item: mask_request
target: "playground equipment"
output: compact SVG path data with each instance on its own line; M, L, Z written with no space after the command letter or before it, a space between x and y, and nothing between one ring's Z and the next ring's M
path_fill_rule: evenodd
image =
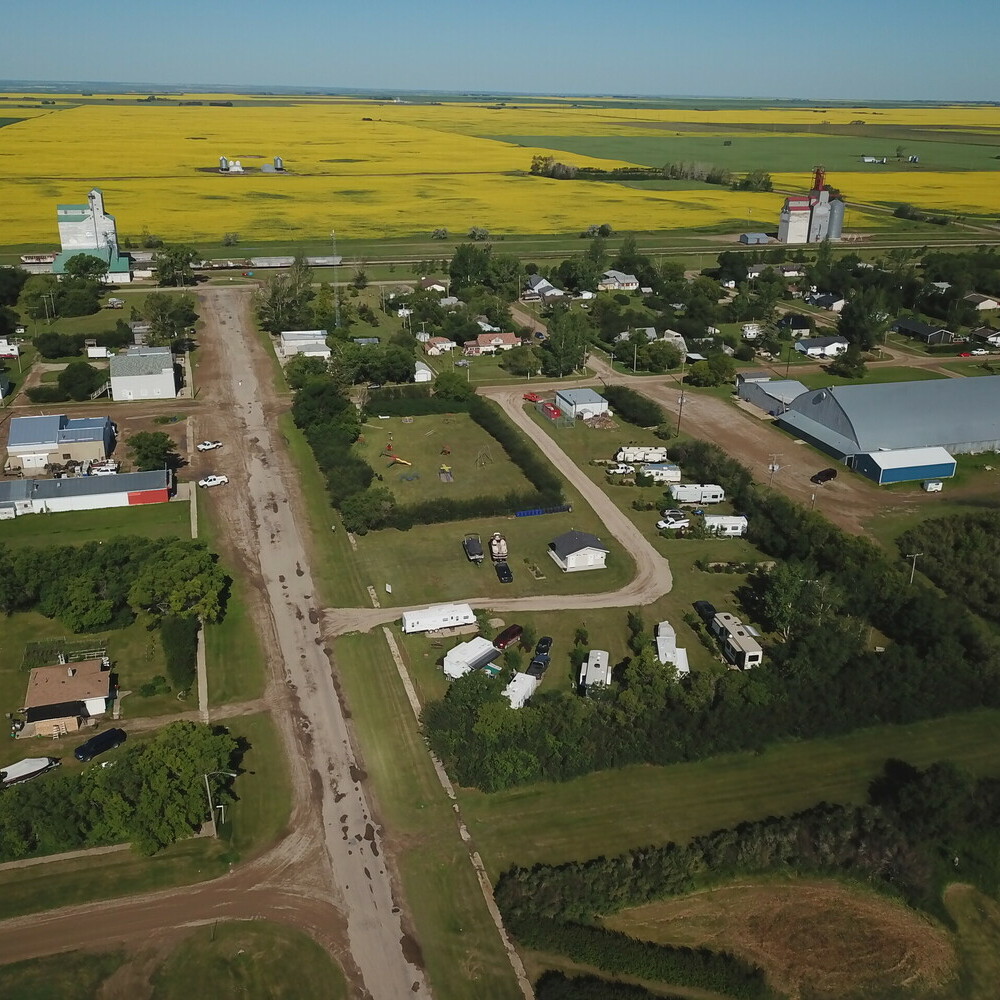
M451 455L451 449L449 445L444 445L441 450L440 454L446 456Z
M393 455L389 466L390 468L395 465L398 464L406 466L412 466L411 462L403 459L397 455Z
M489 541L490 554L494 562L499 562L506 561L508 557L508 547L506 539L500 532L494 532Z
M480 451L477 457L476 463L478 467L483 467L488 464L493 464L493 459L489 447L483 447Z
M450 466L442 464L439 469L439 477L442 482L450 483L454 481L452 471Z

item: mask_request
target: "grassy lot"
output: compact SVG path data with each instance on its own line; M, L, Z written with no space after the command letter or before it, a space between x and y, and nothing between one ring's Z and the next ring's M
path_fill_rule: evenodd
M101 986L126 960L126 955L120 952L100 954L73 952L68 954L60 954L9 965L0 966L0 995L21 1000L92 1000L100 995Z
M215 705L258 698L263 692L266 681L266 666L255 624L251 618L246 596L247 586L242 574L238 572L231 579L230 590L224 619L218 623L205 625L203 635L206 646L210 704ZM213 548L218 526L216 522L216 506L200 501L199 506L199 536Z
M28 676L21 666L26 643L33 640L66 637L76 640L93 638L95 647L105 645L119 679L120 690L134 692L124 700L124 717L161 715L185 710L190 706L178 702L172 693L145 698L138 694L138 686L166 672L164 656L158 632L150 632L137 622L123 629L112 630L89 636L73 635L65 625L57 620L46 618L35 612L18 612L5 619L0 634L0 711L7 712L17 711L22 707ZM26 741L17 745L24 756L42 752L42 742ZM46 754L52 746L52 740L45 740ZM69 742L65 740L60 742L58 749L62 750ZM10 746L5 753L18 753Z
M960 978L964 996L971 1000L994 1000L1000 980L1000 907L996 900L981 893L970 886L955 884L945 891L945 904L958 929L958 949L962 964Z
M945 370L969 377L1000 375L1000 360L992 359L983 359L977 362L957 361L944 363L940 367Z
M227 808L227 823L220 828L220 839L198 838L182 842L148 859L125 852L0 872L0 919L101 899L116 898L211 879L226 872L230 861L252 857L274 841L287 826L291 797L280 738L267 714L235 718L228 725L230 733L249 742L235 790L240 799Z
M353 717L365 750L364 764L374 784L379 811L394 840L404 888L432 987L441 1000L463 1000L470 996L492 1000L512 1000L520 994L468 857L468 848L460 839L451 806L440 787L382 634L378 632L371 635L352 635L337 640L334 651Z
M531 379L525 376L513 376L501 367L502 355L484 355L464 359L458 351L454 349L452 358L447 355L422 358L437 374L454 370L460 373L464 371L469 382L482 385L515 384L523 384L529 389L533 383ZM576 373L568 373L562 381L592 377L592 373L588 370ZM453 361L463 360L471 362L468 367L454 367ZM536 377L534 384L539 383Z
M921 368L869 366L865 376L859 379L849 379L829 374L825 372L796 374L794 377L809 389L825 388L831 386L876 384L940 379L945 377L941 373Z
M448 415L432 415L409 418L372 419L364 426L361 439L356 447L359 454L371 467L379 472L400 503L416 503L438 498L469 499L492 489L524 491L530 490L530 484L499 444L464 412ZM440 480L438 470L442 464L451 467L454 481L447 483ZM411 465L394 464L393 458L383 454L390 444L394 455ZM450 448L450 455L441 453ZM411 476L420 477L408 482Z
M755 135L743 133L737 128L715 135L696 135L670 131L668 124L662 136L489 136L501 141L654 167L670 162L708 163L738 171L761 169L773 172L808 172L814 163L825 163L829 170L841 172L918 172L922 170L996 170L993 147L963 142L922 141L915 137L905 139L905 155L920 155L920 165L897 163L894 156L898 140L809 134L803 135ZM888 163L862 165L861 155L886 156Z
M190 538L190 514L187 501L173 501L165 504L153 504L85 511L72 511L23 516L0 522L0 544L12 546L74 545L94 541L104 541L113 537L133 535L154 538L174 536L184 538Z
M196 996L239 997L254 1000L293 1000L305 996L344 1000L350 995L342 971L319 945L304 933L270 921L255 920L222 923L199 929L179 945L152 977L152 1000L186 1000Z
M490 795L472 790L461 791L462 810L493 876L514 864L552 863L618 853L634 847L678 841L744 821L792 812L820 802L863 802L868 784L888 757L899 757L919 766L947 758L980 775L1000 774L1000 746L995 739L1000 712L986 710L901 726L876 727L834 738L773 745L758 753L731 754L693 763L658 767L640 765L595 773L563 784L544 783Z

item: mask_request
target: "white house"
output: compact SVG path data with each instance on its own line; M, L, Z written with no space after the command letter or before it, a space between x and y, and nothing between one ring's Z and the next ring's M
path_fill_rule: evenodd
M500 351L508 351L520 346L521 342L519 337L513 333L506 332L502 333L482 333L473 341L467 341L463 346L463 352L470 356L478 356L484 354L494 354Z
M822 358L830 358L839 356L848 350L849 344L846 339L838 337L820 337L795 341L795 350L809 357Z
M439 356L444 353L450 352L457 346L455 342L443 337L427 337L424 341L424 350L427 355L432 356Z
M440 279L429 277L424 277L420 279L419 286L421 290L442 294L447 291L447 286L446 282Z
M741 333L743 339L750 341L758 339L762 332L761 324L754 322L749 322L742 324Z
M540 683L539 678L520 672L515 674L501 694L510 702L511 708L516 710L524 706Z
M748 527L748 519L743 515L705 515L704 520L705 527L711 534L727 537L742 537L746 535Z
M491 663L501 655L501 650L496 647L493 642L477 635L472 639L458 644L446 653L443 659L443 668L445 675L451 679L457 679L474 670L482 668Z
M5 338L0 338L0 358L18 358L20 354L20 350L19 345Z
M679 675L688 675L690 671L686 648L677 647L676 631L669 621L662 621L656 626L655 639L658 661L663 665L672 664Z
M970 293L964 297L964 301L970 303L979 311L988 311L1000 309L1000 302L997 298L977 293Z
M320 357L328 361L331 356L331 351L326 342L328 332L324 330L283 331L280 335L279 345L282 356L286 358L299 354L303 354L310 357Z
M590 687L607 687L611 681L612 669L610 663L610 655L608 651L596 649L591 649L587 658L581 666L579 682L581 691L585 694Z
M402 613L401 623L403 632L409 634L476 624L475 615L470 605L450 603L432 606L426 608Z
M598 291L637 291L639 287L638 279L634 275L615 270L609 270L604 272L597 286Z
M433 380L434 374L431 368L424 362L420 361L416 361L414 367L414 383L428 383Z
M591 388L565 389L557 392L555 398L555 405L561 409L564 413L574 418L590 419L595 416L609 412L609 405L606 399Z
M143 347L130 347L126 353L110 357L110 377L112 397L115 401L127 401L151 399L171 399L176 397L176 386L173 357L169 347Z
M500 327L496 326L490 322L486 316L482 315L475 318L476 325L485 333L500 333Z
M576 530L572 530L559 536L549 543L548 552L553 561L565 572L574 572L606 568L606 560L609 550L597 536Z

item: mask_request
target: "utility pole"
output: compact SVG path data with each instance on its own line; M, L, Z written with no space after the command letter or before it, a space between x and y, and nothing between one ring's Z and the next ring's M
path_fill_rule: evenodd
M906 554L906 558L912 560L911 571L909 582L910 586L914 582L916 561L923 553Z
M685 390L683 384L682 385L679 401L678 417L676 430L676 434L678 437L680 433L683 410L685 399Z
M335 309L335 329L340 329L340 291L338 279L339 275L339 262L337 254L337 249L336 234L335 230L331 230L332 254L333 258Z
M769 456L770 460L769 467L769 478L768 485L771 486L775 472L779 471L780 467L777 461L783 455L780 453L771 453Z

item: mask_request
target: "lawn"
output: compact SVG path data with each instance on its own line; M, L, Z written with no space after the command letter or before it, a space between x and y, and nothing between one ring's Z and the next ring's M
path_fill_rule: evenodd
M946 378L941 373L922 368L917 368L869 365L865 376L860 379L849 379L821 372L817 373L796 373L793 377L810 389L826 388L832 386L855 385L931 380Z
M206 624L202 634L206 647L209 688L209 704L215 705L254 699L262 695L266 681L266 668L256 624L252 619L247 599L247 585L241 573L237 572L231 579L224 620L214 624ZM213 549L218 526L216 505L199 502L199 537Z
M531 485L496 440L464 413L381 419L374 417L362 428L362 435L356 447L360 457L379 473L400 503L416 503L439 498L469 499L487 492L530 491ZM444 482L438 477L441 465L450 466L454 482Z
M128 851L0 872L0 919L91 901L133 895L214 878L228 871L230 862L255 856L276 839L286 827L290 813L291 796L280 738L267 714L235 718L226 725L233 736L245 738L249 744L235 788L239 800L227 808L227 823L220 828L220 839L198 838L184 841L149 858L141 858Z
M680 841L743 821L791 812L821 802L864 802L868 783L891 756L922 766L946 758L979 775L1000 775L1000 746L995 739L1000 712L985 710L902 726L882 726L827 739L772 745L757 753L729 754L693 763L658 767L641 765L599 772L561 784L543 783L489 795L469 789L461 792L462 811L494 877L512 864L555 863L613 854L644 845Z
M133 535L154 538L175 536L182 538L190 538L190 514L188 502L178 500L163 504L153 504L82 511L72 511L21 516L0 522L0 545L19 546L72 545L95 541L104 541L113 537Z
M422 359L437 373L454 371L466 374L467 380L473 384L486 385L523 383L529 390L533 381L529 377L511 374L501 367L502 355L482 355L471 358L463 358L457 350L453 350L453 357L442 355L438 357L426 357ZM585 370L580 372L566 374L562 381L592 377L592 372ZM469 361L468 367L463 366L455 367L453 361Z
M126 955L120 952L97 954L81 952L72 952L6 965L0 966L0 995L21 1000L92 1000L101 995L101 986L126 960Z
M453 810L440 786L382 634L378 630L374 634L345 636L335 643L334 654L364 751L364 765L373 783L380 813L395 844L397 861L431 985L440 1000L463 1000L470 996L492 1000L514 1000L520 994L496 930L492 922L468 856L469 847L460 840Z
M327 1000L345 1000L350 995L343 974L331 957L314 941L302 932L271 921L247 921L217 923L196 930L179 945L152 976L152 1000L186 1000L198 996L239 997L251 1000L296 1000L301 997L323 997Z
M33 337L37 334L50 331L65 334L80 334L88 337L113 330L119 320L129 322L132 318L132 308L141 311L147 297L153 289L138 290L120 287L102 294L102 307L99 312L90 315L71 317L54 317L50 323L43 319L32 319L24 313L19 313L19 320L25 325L29 335ZM125 305L122 309L108 309L106 305L109 296L124 299ZM158 291L175 292L180 289L154 289ZM62 360L86 360L85 357ZM189 293L191 289L183 289Z

